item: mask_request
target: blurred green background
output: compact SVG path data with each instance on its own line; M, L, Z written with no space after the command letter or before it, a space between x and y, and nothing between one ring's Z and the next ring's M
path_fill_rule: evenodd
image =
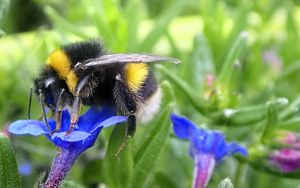
M176 111L187 116L203 127L222 129L226 133L228 138L238 140L254 151L253 157L259 156L258 146L265 145L258 138L269 117L250 114L246 114L239 122L227 120L218 116L218 112L231 108L238 110L279 100L287 101L297 107L292 112L280 119L283 122L289 118L297 118L299 104L296 100L300 91L300 32L300 1L294 0L156 0L72 0L68 1L50 0L0 0L0 129L5 131L9 123L15 120L27 118L27 109L29 92L33 79L45 63L48 54L54 49L64 44L91 38L102 39L107 49L112 52L141 52L165 55L177 58L183 62L179 65L163 64L168 71L160 67L153 67L159 80L169 79L174 89L177 104ZM166 147L161 154L151 175L144 187L190 187L192 178L192 161L188 155L188 143L183 143L170 135ZM227 176L231 178L236 187L248 188L253 187L300 187L300 180L288 178L283 174L272 175L266 172L259 163L249 165L238 163L236 159L230 159L218 166L208 187L217 187L219 181ZM40 173L49 167L56 150L43 138L13 138L19 167L29 163L32 171L22 177L23 187L32 187ZM70 174L69 178L87 187L94 187L102 182L103 173L100 169L102 164L104 139L102 138L97 143L95 147L82 157ZM35 119L41 116L41 112L38 102L34 99L32 113ZM299 132L299 119L286 129ZM189 88L180 85L180 81L184 82ZM281 106L277 110L283 110ZM297 173L294 177L300 177Z

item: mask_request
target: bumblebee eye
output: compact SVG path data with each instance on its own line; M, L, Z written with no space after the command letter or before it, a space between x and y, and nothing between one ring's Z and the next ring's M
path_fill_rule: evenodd
M46 79L44 83L45 84L45 88L48 88L50 84L51 85L55 80L55 78L51 77L47 79Z

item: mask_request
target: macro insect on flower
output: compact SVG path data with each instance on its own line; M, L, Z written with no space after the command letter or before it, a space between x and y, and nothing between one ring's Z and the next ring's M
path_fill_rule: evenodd
M199 128L194 124L186 118L172 114L171 119L173 125L173 129L176 136L182 139L186 139L190 141L190 154L194 161L194 177L193 188L202 188L206 187L209 181L214 169L215 165L223 160L227 156L237 153L247 156L247 150L243 147L234 142L226 143L224 136L224 134L218 131L210 131Z
M78 120L81 105L94 106L101 106L104 104L112 105L120 112L128 117L128 124L125 139L134 135L136 127L136 120L143 122L149 121L159 109L161 98L161 91L148 64L154 62L167 62L180 63L177 59L155 55L137 54L107 54L101 42L96 40L89 40L67 45L55 50L50 54L46 65L42 70L40 74L34 81L34 92L39 98L43 109L45 122L47 123L44 106L49 107L53 113L56 123L56 127L52 133L56 132L60 129L62 109L66 106L70 108L71 119L69 128L67 134L72 131Z
M44 135L57 147L59 148L59 152L53 161L49 177L46 181L42 186L44 188L54 188L59 186L70 170L78 156L83 152L94 145L95 141L99 134L102 129L107 127L121 123L127 121L127 116L115 116L115 112L113 108L104 105L101 109L97 108L91 108L86 112L80 116L78 122L70 134L66 134L69 128L70 122L70 113L66 110L62 111L62 123L60 128L57 133L50 134L56 127L56 123L54 119L49 119L47 123L50 127L50 131L44 121L32 120L19 120L12 123L9 128L9 132L15 134L21 135L28 134L33 136Z

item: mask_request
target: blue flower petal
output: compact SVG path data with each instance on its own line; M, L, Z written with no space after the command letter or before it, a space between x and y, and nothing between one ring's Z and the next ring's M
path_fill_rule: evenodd
M210 152L216 153L218 152L218 148L219 144L227 143L225 141L225 139L223 133L216 131L207 131L207 137L208 137L205 144L204 143L205 151Z
M59 131L63 132L69 130L70 126L70 113L66 110L65 109L62 113L61 123L61 127Z
M239 153L244 156L247 156L248 154L248 153L245 147L242 146L234 142L230 142L232 143L229 143L228 147L229 149L229 153L232 154Z
M196 129L196 125L195 125L190 121L186 118L178 116L174 114L171 115L171 120L173 124L173 128L176 135L177 136L180 138L185 139L189 139L193 133Z
M230 142L232 143L226 144L226 146L222 148L219 152L216 152L215 157L216 161L219 162L225 157L228 156L230 156L236 153L240 153L242 155L246 157L248 154L247 149L242 146L234 142Z
M14 122L9 126L8 131L13 134L27 134L31 135L36 136L49 133L48 129L44 122L35 120L19 120Z
M81 116L80 117L78 121L78 124L80 124L80 130L83 131L89 132L95 129L99 122L101 122L105 120L110 117L115 115L115 113L114 109L108 106L104 106L100 108L94 107L92 107Z
M63 141L71 142L75 142L83 140L89 137L91 134L86 132L80 131L73 131L67 134L67 132L62 132L54 133L51 137L51 139L59 138L60 139Z
M122 123L128 120L128 117L126 116L113 116L109 118L100 123L99 126L103 126L104 128L115 125L121 123Z
M247 149L234 142L226 143L225 137L223 133L218 131L211 131L198 128L189 120L183 117L177 116L173 114L171 117L173 124L175 134L180 138L186 139L190 139L190 149L189 151L192 158L198 157L204 155L209 155L214 156L216 162L220 162L224 157L229 156L236 153L240 153L245 156L247 156Z

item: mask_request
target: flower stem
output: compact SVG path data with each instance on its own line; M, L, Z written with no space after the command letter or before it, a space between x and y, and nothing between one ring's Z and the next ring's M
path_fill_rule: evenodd
M71 150L63 149L56 155L56 156L52 163L52 165L50 173L45 183L43 185L42 183L42 188L57 188L62 182L69 172L74 163L76 159L79 155L78 153Z
M205 188L207 185L211 177L212 173L214 169L215 164L215 160L213 156L203 154L205 155L199 156L195 156L194 161L195 159L194 176L193 188Z

